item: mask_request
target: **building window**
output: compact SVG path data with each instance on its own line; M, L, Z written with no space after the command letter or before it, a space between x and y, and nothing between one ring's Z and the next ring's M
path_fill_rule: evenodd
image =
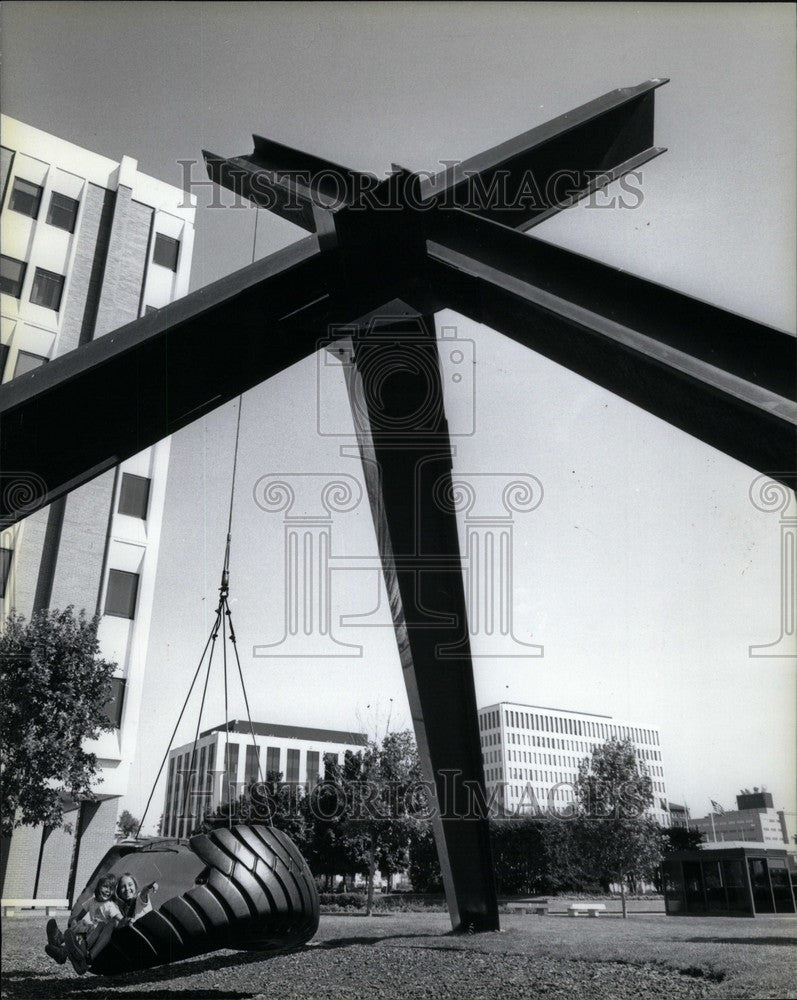
M10 349L8 345L0 344L0 383L3 379L6 363Z
M121 728L121 724L125 694L126 682L124 678L118 678L114 677L111 681L111 695L102 712L117 729Z
M105 614L130 619L134 618L139 580L138 574L115 569L110 569L109 574L105 605Z
M259 761L259 747L251 744L246 746L245 773L245 783L247 787L258 781Z
M14 378L34 370L40 367L47 362L48 358L20 350L17 354L14 373Z
M151 479L127 473L123 473L118 508L119 513L144 520L147 516Z
M268 781L272 776L281 775L280 766L280 748L276 747L267 747L266 777Z
M0 548L0 597L5 597L8 578L10 572L13 550L4 548Z
M299 783L300 759L300 750L296 749L287 749L287 766L286 781L290 783Z
M64 230L70 233L74 232L78 209L79 201L57 192L53 192L51 198L46 221L50 225Z
M35 219L38 215L43 190L42 187L17 176L14 181L8 205L9 209Z
M153 262L164 267L176 272L179 254L180 243L179 240L160 234L156 234L153 255Z
M308 789L312 788L319 782L320 758L320 753L316 751L307 751L307 777Z
M10 295L16 298L20 297L26 269L26 263L5 255L0 256L0 292Z
M64 276L41 268L36 268L30 298L32 303L55 311L59 311L65 280Z
M226 803L234 801L236 796L237 774L239 747L238 743L228 743L225 747L225 780L222 792L222 801Z

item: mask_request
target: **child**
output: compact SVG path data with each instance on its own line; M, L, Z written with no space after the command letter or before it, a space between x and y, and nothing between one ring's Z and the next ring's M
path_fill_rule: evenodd
M116 896L118 905L122 914L124 923L131 923L152 910L152 904L150 898L151 893L157 892L159 887L157 881L146 886L139 892L137 882L131 873L125 873L120 876L116 886Z
M66 932L62 935L54 919L48 921L47 928L48 943L45 952L61 965L69 958L76 972L81 975L85 973L92 960L92 949L101 937L107 942L114 927L123 920L122 913L113 898L117 880L114 875L104 875L97 881L93 898L88 900L70 920Z

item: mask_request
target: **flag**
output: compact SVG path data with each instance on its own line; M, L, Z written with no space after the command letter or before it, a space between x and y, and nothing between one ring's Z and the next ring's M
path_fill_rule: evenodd
M721 815L725 812L724 808L718 803L714 800L710 800L713 809L716 814Z

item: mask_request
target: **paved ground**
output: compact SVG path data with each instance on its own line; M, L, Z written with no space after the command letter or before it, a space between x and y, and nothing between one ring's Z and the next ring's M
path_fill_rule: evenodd
M153 1000L329 1000L402 1000L406 998L455 998L459 1000L505 1000L533 996L574 1000L680 1000L688 998L797 997L797 918L668 918L655 914L638 914L625 921L615 916L573 919L563 915L503 917L501 933L467 936L451 935L445 914L400 914L378 917L324 916L315 942L300 952L267 960L247 954L223 952L122 979L76 978L69 966L57 967L43 954L44 918L10 919L3 922L3 996L47 998L149 998Z

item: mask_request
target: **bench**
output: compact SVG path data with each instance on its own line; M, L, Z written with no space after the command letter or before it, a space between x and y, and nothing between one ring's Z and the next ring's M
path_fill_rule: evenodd
M590 917L598 917L600 913L606 911L606 906L602 903L573 903L568 906L568 916L575 917L583 912Z
M549 906L549 900L539 900L508 906L508 911L518 913L540 915L547 915Z
M30 909L44 909L48 917L52 911L67 910L70 908L68 899L17 899L5 898L0 900L3 916L13 916L17 910Z

